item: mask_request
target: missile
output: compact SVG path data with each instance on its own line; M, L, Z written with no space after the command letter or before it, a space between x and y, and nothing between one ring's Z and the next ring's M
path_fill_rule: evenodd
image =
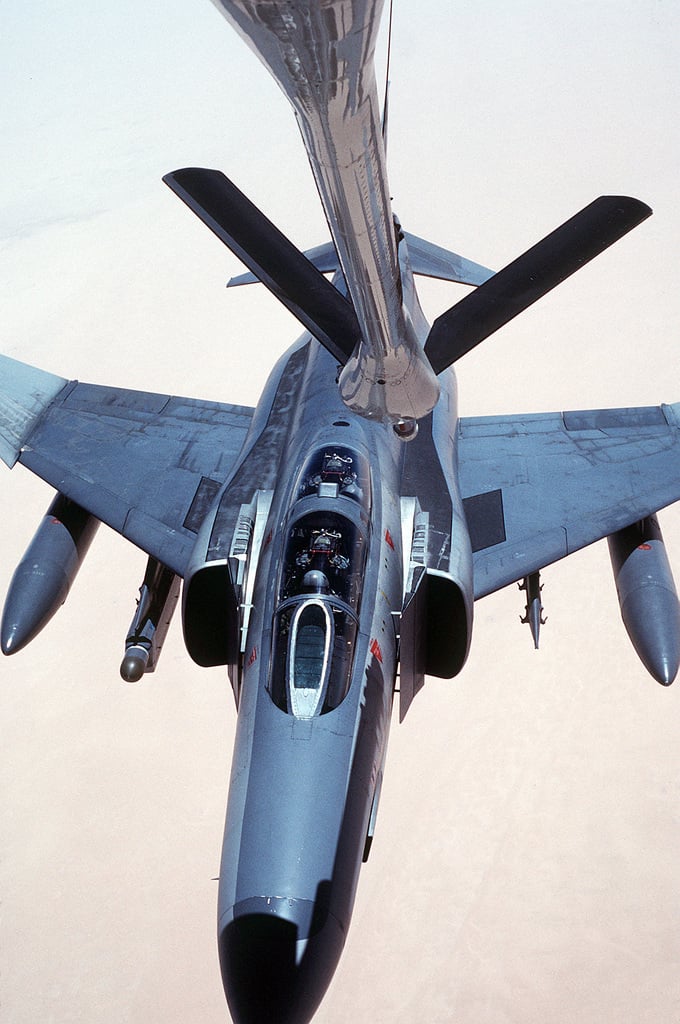
M140 591L135 614L129 628L125 644L125 653L120 669L121 677L128 682L137 682L144 673L154 671L178 599L181 581L180 577L154 558L150 557Z
M657 517L652 515L608 537L609 551L615 578L622 619L635 650L650 674L663 685L671 685L680 665L680 605Z
M51 504L23 558L13 575L5 603L0 630L0 644L3 654L12 654L24 647L38 634L64 602L84 557L99 525L99 521L70 499L58 492Z
M524 617L520 617L521 623L530 625L535 649L539 649L540 626L546 623L546 619L543 614L543 607L540 594L542 590L539 572L535 572L524 578L524 582L518 585L520 590L525 591L527 595L525 613Z

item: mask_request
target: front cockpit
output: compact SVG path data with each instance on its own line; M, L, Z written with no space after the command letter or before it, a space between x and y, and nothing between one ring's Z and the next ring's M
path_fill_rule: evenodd
M295 717L308 719L335 709L348 693L357 634L362 585L367 550L370 503L370 479L367 460L357 452L343 447L318 448L306 461L297 478L291 510L287 520L274 615L271 696L277 706Z
M316 450L305 462L298 476L296 500L312 495L320 497L347 497L364 506L368 513L370 506L370 477L367 459L354 450L338 446L330 446Z

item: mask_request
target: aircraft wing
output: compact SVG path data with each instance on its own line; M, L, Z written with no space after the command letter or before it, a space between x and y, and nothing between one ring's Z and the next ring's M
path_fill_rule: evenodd
M19 462L179 575L183 575L200 523L221 486L233 468L251 422L252 408L69 381L0 355L0 457L9 465Z
M461 489L473 547L475 598L489 594L680 499L680 403L650 407L460 419L459 426L459 456Z

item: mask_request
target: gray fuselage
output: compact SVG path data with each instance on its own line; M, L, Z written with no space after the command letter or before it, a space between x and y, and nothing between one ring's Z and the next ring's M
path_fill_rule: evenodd
M258 561L237 686L238 714L220 877L218 926L222 974L231 1011L237 1021L305 1021L310 1019L334 972L348 929L374 799L382 775L398 662L399 617L404 591L401 500L406 447L387 424L372 422L348 412L338 395L335 361L307 335L281 360L263 394L263 408L255 418L256 437L232 480L243 477L249 458L261 466L258 447L266 443L266 430L282 403L290 413L276 468L269 467L270 479L276 479ZM287 372L297 360L295 404L287 397ZM442 401L449 419L451 392L445 388ZM221 502L224 508L230 489L228 484Z

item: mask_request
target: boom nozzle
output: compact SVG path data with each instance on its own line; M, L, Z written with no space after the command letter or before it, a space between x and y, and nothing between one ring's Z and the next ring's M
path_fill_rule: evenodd
M393 425L393 429L398 438L405 442L411 441L417 436L418 430L418 423L416 419L410 418L405 419L400 419Z

